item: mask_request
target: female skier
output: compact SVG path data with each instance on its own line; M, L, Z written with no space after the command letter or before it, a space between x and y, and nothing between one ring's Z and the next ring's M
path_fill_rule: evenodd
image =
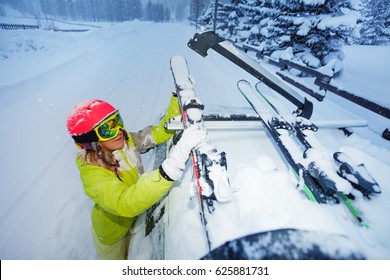
M204 131L197 129L186 129L177 144L173 146L169 154L160 167L152 172L144 172L141 160L140 154L168 140L173 136L173 132L165 130L164 123L170 118L179 115L180 111L177 98L173 96L166 113L158 126L149 126L138 132L127 132L118 110L103 100L91 100L75 106L68 116L67 121L67 129L74 141L81 149L76 158L76 163L79 169L84 191L95 203L91 214L93 239L97 252L102 259L127 259L130 236L130 230L135 221L136 217L145 211L157 202L168 192L174 181L180 179L191 149L200 143L206 136Z

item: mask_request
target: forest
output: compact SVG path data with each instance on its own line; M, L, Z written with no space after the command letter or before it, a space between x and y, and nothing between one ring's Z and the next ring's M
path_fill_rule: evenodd
M228 4L219 4L216 17L213 0L208 9L198 19L198 24L206 29L216 29L219 34L239 45L248 44L257 48L258 52L276 59L282 57L317 69L323 67L325 71L330 71L337 75L342 69L342 62L344 58L343 45L348 44L375 45L390 45L390 23L389 0L366 0L362 2L355 0L289 0L233 0Z
M0 0L0 4L7 4L20 11L31 14L38 18L54 18L64 20L91 21L96 22L100 21L119 22L137 20L143 20L159 22L166 22L172 19L181 20L185 19L186 6L189 4L184 1L172 4L172 2L167 3L153 2L150 0L146 1L138 0ZM0 15L2 14L0 6Z
M222 36L238 44L248 44L256 47L260 53L277 59L283 56L288 59L317 69L323 67L330 69L335 74L342 70L342 62L345 56L342 49L345 44L376 45L390 45L390 0L239 0L189 0L185 1L133 0L0 0L0 4L7 4L22 12L34 16L37 20L44 19L58 19L72 21L97 22L120 22L138 20L160 22L181 22L186 20L204 30L213 29Z

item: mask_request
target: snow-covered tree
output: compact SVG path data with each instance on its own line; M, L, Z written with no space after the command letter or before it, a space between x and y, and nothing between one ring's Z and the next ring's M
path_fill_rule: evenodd
M170 20L171 14L170 16L170 11L167 7L160 3L154 4L149 0L146 5L145 11L145 15L144 19L147 20L157 22L165 22Z
M27 13L38 18L55 18L69 20L102 21L124 21L142 18L142 11L143 9L141 0L0 0L0 4L8 4L23 13Z
M228 23L219 25L218 33L238 43L246 43L256 46L262 54L271 56L277 59L287 51L292 60L316 68L327 65L337 72L342 69L341 62L344 57L342 50L343 44L353 35L359 14L357 14L354 0L232 0L232 3L223 7L226 11L230 11L225 18L219 19ZM207 17L202 23L210 29L211 23Z
M180 3L175 3L173 6L173 14L172 16L174 21L182 21L187 18L188 8L187 3L183 2L178 2Z
M362 12L363 16L365 17L362 23L362 27L360 33L361 36L357 43L363 44L376 45L390 45L390 0L363 0L364 8Z
M190 0L190 11L189 20L196 23L195 24L197 27L198 25L198 21L201 16L202 15L204 14L206 6L209 1L210 0Z
M238 10L234 4L223 4L219 2L218 5L216 24L216 30L220 31L220 34L225 37L233 38L237 31L237 27L240 22L240 18L244 15ZM210 23L214 23L215 1L211 0L210 4L208 8L204 14L199 18L199 23L203 29L203 25L210 28Z

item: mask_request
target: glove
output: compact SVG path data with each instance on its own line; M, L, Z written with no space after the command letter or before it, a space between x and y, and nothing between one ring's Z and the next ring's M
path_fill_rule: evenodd
M181 178L183 171L185 167L185 164L189 157L191 150L198 145L204 140L206 139L206 131L200 129L196 127L192 127L185 129L181 137L175 146L172 147L170 152L168 156L164 161L161 166L163 172L172 180L177 180Z

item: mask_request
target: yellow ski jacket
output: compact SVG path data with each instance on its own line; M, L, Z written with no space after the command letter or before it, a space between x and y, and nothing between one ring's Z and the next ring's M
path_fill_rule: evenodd
M77 156L76 163L80 171L80 175L83 185L85 193L95 202L91 215L92 223L93 228L101 243L106 244L112 244L116 242L127 233L132 226L137 216L145 211L161 199L168 191L173 183L161 177L158 169L151 172L144 173L140 156L141 152L154 147L166 141L172 137L174 132L166 131L163 124L170 118L179 115L180 111L177 98L172 96L170 104L165 115L158 126L150 126L136 133L129 133L129 139L124 148L113 152L120 164L120 178L113 172L100 166L89 164L82 155L82 152Z

